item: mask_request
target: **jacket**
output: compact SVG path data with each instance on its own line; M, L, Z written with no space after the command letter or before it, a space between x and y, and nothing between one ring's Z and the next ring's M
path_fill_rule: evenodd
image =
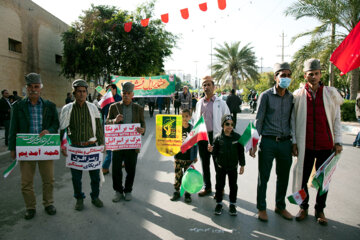
M143 135L144 135L146 130L146 126L144 118L144 110L141 106L137 104L132 102L132 123L140 123L142 129L143 127L145 131ZM106 120L106 124L113 124L112 120L115 119L118 114L123 114L123 103L118 102L116 103L115 103L110 106L108 115ZM141 151L138 149L134 150L138 153ZM121 122L117 124L122 124L122 122Z
M30 129L30 114L28 108L28 99L27 97L23 99L14 103L12 108L11 115L9 135L9 145L8 150L12 151L16 149L16 133L29 133ZM55 104L47 100L40 98L43 103L43 111L42 130L47 130L51 133L55 134L58 133L59 125L59 119L57 109Z
M0 115L1 113L0 118L2 120L10 120L10 114L9 110L11 109L10 103L8 102L7 101L3 96L0 100Z
M229 108L228 107L225 101L224 102L221 98L215 97L215 100L213 104L213 136L217 135L217 134L221 133L222 129L221 124L221 120L222 116L226 114L230 114ZM201 115L201 109L205 98L203 97L197 102L196 106L196 110L192 118L193 125L195 125L198 120L200 119Z
M245 166L245 161L244 148L238 141L241 136L237 132L232 131L229 137L225 135L223 130L221 133L215 136L213 143L213 150L212 154L216 162L219 167L224 169L229 170L237 168L238 162L240 166Z
M241 104L242 103L240 98L237 96L233 94L231 94L231 96L230 94L226 100L226 102L228 106L231 113L236 113L240 112L240 108L239 107Z

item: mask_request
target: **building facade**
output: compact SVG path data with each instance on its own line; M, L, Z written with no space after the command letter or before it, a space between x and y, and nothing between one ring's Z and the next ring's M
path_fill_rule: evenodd
M60 76L63 47L61 40L61 34L69 28L69 26L30 0L0 0L0 89L7 89L11 94L15 89L21 97L25 95L25 84L24 75L33 72L41 74L42 79L44 86L42 93L42 97L51 100L59 107L64 105L67 92L71 92L71 82L64 77Z

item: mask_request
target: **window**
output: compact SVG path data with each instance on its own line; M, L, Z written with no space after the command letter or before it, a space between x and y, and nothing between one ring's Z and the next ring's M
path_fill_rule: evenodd
M62 56L57 54L55 54L55 61L57 64L61 64L62 60Z
M9 44L9 50L15 52L21 53L22 51L22 43L13 39L9 38L8 40Z

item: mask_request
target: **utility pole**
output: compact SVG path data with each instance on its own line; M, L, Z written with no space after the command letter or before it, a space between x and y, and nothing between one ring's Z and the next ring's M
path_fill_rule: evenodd
M200 80L198 83L197 70L197 63L200 61L195 60L197 61L193 61L195 64L196 68L195 83L197 83L198 87L198 94L200 91Z
M279 36L282 38L282 45L280 46L281 48L281 55L276 55L281 57L281 61L284 62L284 57L289 57L289 55L285 55L285 53L284 48L285 50L284 38L288 36L285 36L284 32L281 33L283 34Z
M211 55L210 53L211 57L211 77L212 75L212 48L213 50L212 45L212 40L215 38L212 37L210 38L211 42Z
M263 58L262 56L260 59L261 64L260 67L260 73L262 73L263 65L262 66Z

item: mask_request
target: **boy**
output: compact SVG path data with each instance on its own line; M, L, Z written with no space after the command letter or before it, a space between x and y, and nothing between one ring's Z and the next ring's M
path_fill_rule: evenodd
M241 167L239 173L240 175L244 173L245 159L243 146L238 142L240 135L233 131L234 123L231 115L226 114L222 117L221 121L222 125L222 132L214 137L213 147L209 143L208 149L212 154L214 158L217 165L216 178L216 191L215 198L217 203L214 214L219 216L222 212L223 189L225 185L226 175L228 175L230 191L229 197L230 199L229 214L233 216L237 216L236 203L238 186L237 185L237 167L239 162Z
M182 178L184 173L193 162L196 163L197 161L197 146L194 146L188 150L183 154L181 151L174 156L175 160L175 181L174 185L175 191L172 198L169 200L174 201L179 200L180 196L180 191L179 193ZM193 126L189 123L190 118L191 120L191 114L189 109L183 109L182 112L182 133L183 141L185 140L187 136L190 132ZM185 193L185 202L190 204L191 200L192 202L190 193L186 192Z

